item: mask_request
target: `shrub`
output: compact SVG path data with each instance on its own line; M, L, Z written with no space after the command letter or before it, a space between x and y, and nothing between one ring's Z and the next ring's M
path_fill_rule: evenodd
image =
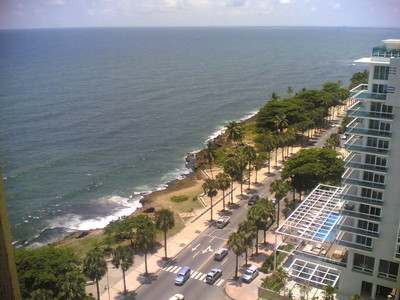
M189 197L185 195L180 195L182 196L175 196L171 197L171 201L179 203L177 202L183 202L189 199Z
M267 273L274 268L274 256L273 254L268 257L265 260L262 265L260 269L261 272ZM279 252L277 254L277 266L279 266L285 258L287 253ZM292 245L284 245L281 249L286 251L290 251L293 247Z

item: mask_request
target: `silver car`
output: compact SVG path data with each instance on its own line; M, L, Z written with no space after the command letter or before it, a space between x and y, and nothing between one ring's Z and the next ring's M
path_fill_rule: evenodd
M243 274L242 277L241 276L243 282L247 282L247 283L252 281L259 273L259 269L258 267L254 265L250 265Z

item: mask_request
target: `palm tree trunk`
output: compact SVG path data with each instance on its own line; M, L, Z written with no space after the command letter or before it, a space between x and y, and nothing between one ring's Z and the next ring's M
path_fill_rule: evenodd
M277 203L278 205L277 209L278 207L277 212L277 227L279 228L280 213L280 200L277 199Z
M213 197L210 197L211 203L210 211L211 213L211 221L213 221Z
M257 185L258 181L258 172L256 169L255 172L256 170L255 175L255 182Z
M248 176L249 174L248 178L249 182L248 184L248 188L250 191L251 185L250 187L251 183L251 165L249 160L249 172Z
M247 267L248 263L248 250L246 247L245 256L245 264Z
M165 258L169 257L167 255L167 231L164 231L164 235L165 247L164 246L165 250Z
M96 283L97 293L97 299L100 300L100 292L98 279L96 279Z
M148 275L148 271L147 260L147 252L144 253L145 257L145 274Z
M127 290L126 287L126 282L125 273L124 269L122 269L123 275L123 280L124 288L124 292L125 294Z
M258 235L258 231L257 229L256 238L256 246L255 244L256 248L256 255L258 255L258 245L259 239Z
M231 204L233 204L233 179L231 182Z
M236 261L235 274L235 278L239 277L237 276L238 270L238 259L239 255L236 255Z
M223 211L225 211L225 190L223 190Z
M264 244L267 244L266 238L266 234L267 230L266 228L263 229L264 235Z

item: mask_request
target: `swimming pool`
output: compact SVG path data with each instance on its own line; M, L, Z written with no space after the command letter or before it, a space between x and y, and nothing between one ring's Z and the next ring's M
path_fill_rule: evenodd
M333 227L337 221L338 217L339 219L339 214L337 213L331 213L333 214L327 216L323 223L318 229L314 237L315 238L322 240L328 241L329 242L333 240L336 234L336 230Z

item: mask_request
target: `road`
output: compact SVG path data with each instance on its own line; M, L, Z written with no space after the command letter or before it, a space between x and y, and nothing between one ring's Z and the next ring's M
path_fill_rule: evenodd
M238 224L245 219L248 209L247 200L252 194L256 193L262 197L270 197L269 188L270 181L280 178L279 174L275 173L268 177L246 196L234 207L223 213L225 215L231 216L230 222L224 229L217 229L215 224L212 225L182 251L170 262L165 266L149 281L136 290L130 299L168 299L172 296L178 293L183 294L186 299L230 299L224 292L224 286L235 270L236 258L233 252L229 251L228 255L221 261L214 261L214 253L220 248L226 246L229 235L236 230ZM181 286L174 285L174 280L178 272L187 265L191 270L191 277ZM222 270L222 276L212 285L206 283L205 278L208 271L213 268L218 268ZM337 128L332 128L320 134L314 144L309 148L322 147L324 142L332 133L336 132ZM245 260L243 256L239 258L239 265ZM262 232L260 232L260 242L262 239ZM220 210L218 214L222 214Z

